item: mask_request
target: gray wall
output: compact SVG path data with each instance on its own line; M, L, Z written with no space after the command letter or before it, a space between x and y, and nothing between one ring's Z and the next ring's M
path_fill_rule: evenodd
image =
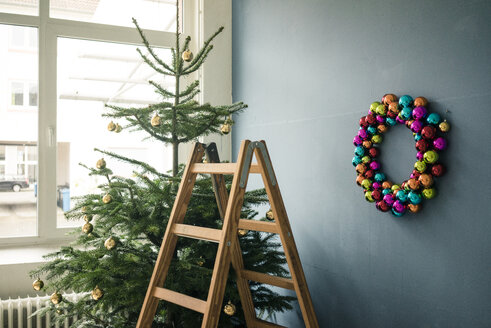
M491 171L490 167L491 111L489 107L491 92L491 2L487 0L464 1L348 0L315 1L281 0L233 0L233 97L249 104L250 108L236 120L233 135L235 157L241 139L267 141L309 284L321 327L491 327ZM354 148L352 140L358 128L358 119L367 112L369 104L388 92L428 97L432 110L441 114L452 124L448 149L442 159L450 171L436 182L440 196L425 203L422 213L399 218L378 211L364 200L361 189L355 185L355 173L351 163ZM403 181L410 173L416 154L411 134L406 128L396 127L388 133L382 147L382 168L394 180ZM279 321L291 327L301 326L298 311L281 316Z

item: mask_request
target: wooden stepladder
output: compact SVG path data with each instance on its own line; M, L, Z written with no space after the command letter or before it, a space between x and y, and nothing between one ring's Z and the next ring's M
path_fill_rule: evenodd
M265 142L244 140L241 145L236 163L220 163L215 143L211 143L206 149L204 144L196 143L186 166L163 240L138 321L137 328L148 328L152 325L159 300L167 301L204 314L201 328L213 328L217 326L221 310L230 264L232 264L236 272L238 289L247 327L283 327L257 318L249 286L249 280L293 290L296 292L297 297L306 327L319 327L285 208ZM205 301L172 291L163 287L176 246L178 236L219 243L207 300ZM284 250L291 275L291 279L245 270L237 232L238 228L279 234ZM221 229L214 229L183 224L184 218L196 179L198 174L211 174L215 194L220 213L224 221ZM273 222L240 219L240 215L248 179L250 173L261 174L275 219ZM225 184L223 174L234 174L229 196ZM209 163L201 163L205 153ZM252 165L253 154L258 162Z

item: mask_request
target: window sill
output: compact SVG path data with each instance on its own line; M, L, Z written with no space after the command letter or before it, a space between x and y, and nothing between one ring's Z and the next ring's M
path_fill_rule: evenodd
M49 253L59 250L60 247L69 243L68 241L64 243L49 244L43 245L21 246L15 246L0 248L0 266L7 265L45 262L46 260L42 257Z

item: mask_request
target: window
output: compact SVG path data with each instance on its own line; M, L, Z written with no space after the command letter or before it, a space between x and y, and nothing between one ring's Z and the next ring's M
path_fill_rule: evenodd
M2 0L0 3L0 12L17 14L30 15L38 15L38 8L39 0Z
M37 83L33 82L30 83L26 82L11 82L11 105L18 107L31 107L37 108L38 102Z

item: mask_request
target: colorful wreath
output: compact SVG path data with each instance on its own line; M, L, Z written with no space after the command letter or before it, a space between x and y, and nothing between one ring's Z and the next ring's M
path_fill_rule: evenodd
M376 203L376 208L381 211L386 212L390 210L396 216L400 218L407 210L416 214L421 208L422 199L430 199L436 196L436 190L434 186L434 177L441 177L445 172L445 168L439 161L439 152L447 148L447 140L440 135L449 131L450 127L446 121L442 121L440 116L436 113L428 113L427 108L428 102L423 96L415 99L408 95L404 95L397 102L397 96L390 94L385 94L380 102L373 102L367 115L360 118L360 128L353 140L354 145L356 146L352 163L357 173L356 183L364 189L364 194L367 201ZM383 139L382 134L397 124L405 124L413 133L416 142L417 160L409 179L400 184L392 184L381 170L381 165L377 158L380 153L379 146Z

